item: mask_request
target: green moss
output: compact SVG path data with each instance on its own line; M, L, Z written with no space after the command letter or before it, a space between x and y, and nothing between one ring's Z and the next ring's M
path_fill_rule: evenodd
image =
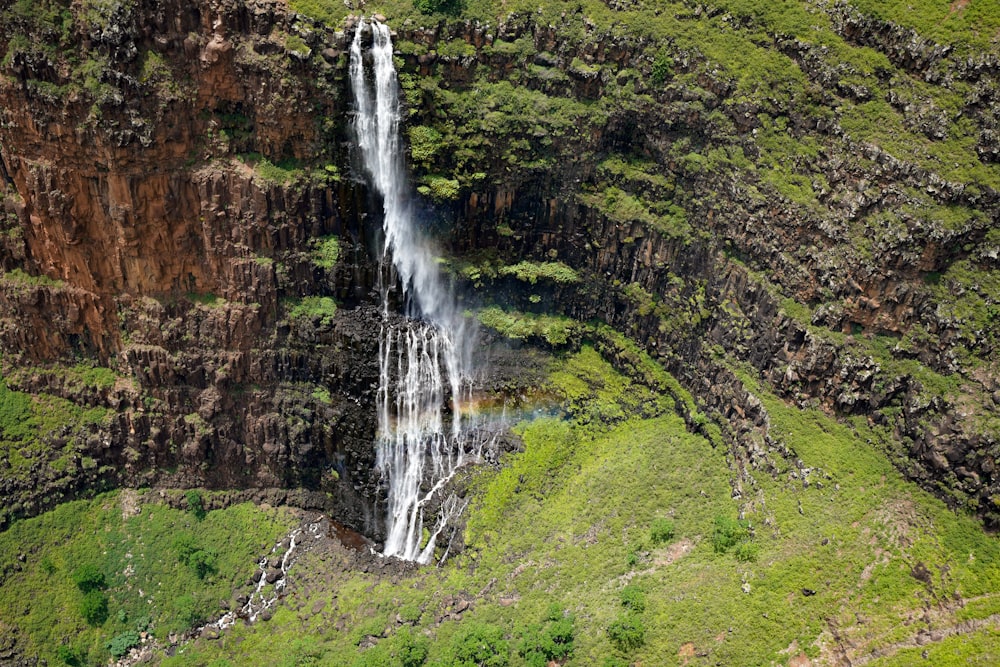
M491 307L478 312L478 318L481 323L508 338L517 340L540 339L554 346L566 345L579 330L579 324L572 319L560 316L535 314L506 311L496 307Z
M534 262L525 260L513 265L503 266L498 269L499 276L512 276L521 281L535 285L540 278L560 284L570 284L580 282L580 277L575 270L561 262Z
M460 186L459 181L436 175L428 175L421 179L422 185L417 187L418 192L429 197L437 202L444 202L456 200L460 192Z
M297 35L293 34L288 34L285 39L285 46L288 51L302 57L308 57L311 53L311 49L303 39Z
M313 263L315 266L326 271L333 269L339 259L340 253L340 246L339 239L335 236L328 236L316 239L312 242L313 252L312 250Z
M19 268L2 273L2 280L6 283L24 287L34 287L41 286L58 288L64 286L63 280L55 280L45 275L31 275Z
M333 297L323 296L308 296L290 302L288 311L290 320L305 320L325 326L330 326L337 311L337 305Z

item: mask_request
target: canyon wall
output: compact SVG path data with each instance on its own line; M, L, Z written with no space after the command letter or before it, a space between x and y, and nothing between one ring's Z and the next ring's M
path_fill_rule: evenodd
M579 283L526 285L511 277L466 284L468 301L607 323L631 337L678 378L721 431L733 455L736 492L754 469L796 456L769 435L767 413L740 377L749 374L788 400L865 421L887 433L885 445L906 473L992 522L998 519L997 439L996 296L980 277L998 268L997 191L934 169L935 159L906 159L851 131L846 106L872 97L815 46L776 32L763 40L801 75L801 91L791 98L747 93L694 46L600 29L572 13L556 26L517 15L495 26L456 21L429 29L400 25L397 36L408 127L431 128L441 144L413 161L426 221L455 262L561 261L581 274ZM344 523L376 536L380 484L373 471L377 307L374 297L378 206L352 173L344 33L289 11L283 2L119 3L100 11L45 2L33 13L18 3L3 4L0 140L2 200L0 339L8 388L106 411L101 419L55 425L41 434L42 447L0 469L9 521L91 489L116 484L311 489L315 503L339 513ZM995 160L996 63L959 58L837 6L828 9L843 40L887 54L888 102L903 109L921 137L949 131L905 77L962 83L965 115L976 124L976 160L988 169ZM974 276L963 289L975 312L957 312L942 295L958 265ZM789 165L765 166L784 134L808 147ZM87 381L92 365L113 370L114 382ZM962 214L949 226L925 211ZM730 20L735 35L750 28ZM454 182L452 194L433 189Z

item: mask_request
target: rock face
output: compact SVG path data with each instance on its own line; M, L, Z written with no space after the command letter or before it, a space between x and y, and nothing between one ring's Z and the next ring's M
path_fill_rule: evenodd
M75 457L98 461L83 487L94 482L224 487L302 486L326 490L346 522L374 533L373 414L358 405L370 400L377 377L373 329L378 318L368 294L374 275L372 229L363 219L367 194L334 170L303 171L297 162L324 154L331 163L346 164L343 71L321 58L304 65L297 49L337 46L336 38L290 16L282 3L227 3L131 3L113 16L71 15L69 34L57 34L46 13L21 16L11 9L0 47L12 56L1 84L5 101L0 129L4 213L7 221L3 265L7 271L0 300L0 336L9 387L114 410L112 417L76 447ZM45 468L44 456L30 477L4 476L5 497L18 499L10 513L32 512L73 492L75 486L34 485ZM85 360L115 369L120 379L113 387L88 395L56 374L31 371ZM336 317L287 314L303 295L331 296L342 306ZM340 259L334 267L315 260L317 238L337 236ZM33 35L38 44L22 44L16 35Z
M43 432L49 450L34 453L24 471L0 467L0 495L14 499L2 520L28 514L87 490L110 484L309 489L322 493L340 521L378 539L379 481L372 470L378 314L374 296L378 207L352 172L344 34L289 12L284 2L138 2L88 12L53 2L33 13L12 5L1 24L0 117L0 346L8 388L109 411L105 419ZM796 64L810 87L804 100L746 97L696 49L597 31L585 18L564 16L568 29L519 16L493 27L459 22L431 30L402 28L398 36L410 125L458 127L483 138L469 151L455 145L422 161L418 177L452 174L463 179L457 199L426 208L452 254L563 261L585 276L580 285L540 285L528 291L511 279L493 281L494 296L523 311L555 310L581 320L599 319L628 334L668 367L720 426L740 466L766 465L767 449L795 459L768 435L767 412L730 369L743 363L785 399L846 416L863 414L892 433L904 471L996 521L996 433L957 417L970 400L991 419L998 406L982 399L997 391L995 327L980 337L941 307L927 286L958 261L996 269L997 192L971 187L849 135L838 115L808 112L804 107L870 100L872 94L814 45L775 33L770 46ZM980 130L977 151L984 163L995 159L997 64L953 59L946 50L836 6L827 9L843 39L884 52L897 69L970 85L965 108ZM794 166L809 175L815 205L804 205L746 165L761 157L767 116L781 116L789 134L820 146ZM541 129L530 120L523 129L534 143L495 128L522 111L510 100L478 115L454 101L480 85L516 80L531 105L566 99L581 106L551 111ZM901 79L885 100L931 141L949 130L933 101ZM973 210L968 220L947 229L920 216L922 205ZM115 370L111 383L79 382L81 361ZM951 398L929 397L923 385L943 375L961 387ZM868 338L892 337L891 367L875 359ZM320 255L322 244L335 235L340 249L335 263ZM875 224L883 212L905 211L897 226ZM669 49L669 67L650 60L653 47ZM305 297L335 299L337 311L314 307ZM626 159L650 165L640 177L625 167ZM586 118L605 98L619 101ZM959 364L964 353L985 364ZM916 360L928 374L905 371Z

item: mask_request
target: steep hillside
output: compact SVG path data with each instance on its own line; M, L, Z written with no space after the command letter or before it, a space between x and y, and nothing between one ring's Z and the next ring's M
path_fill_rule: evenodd
M483 405L504 405L522 421L503 442L509 453L460 481L471 501L466 532L439 547L437 570L388 565L330 543L305 554L269 629L237 628L203 640L163 664L266 664L269 656L328 664L461 664L467 644L486 643L518 665L569 659L572 664L806 664L865 664L881 655L995 658L999 549L990 531L1000 522L1000 271L1000 12L976 0L923 7L863 0L755 2L396 0L353 7L330 0L158 3L141 0L0 1L0 225L0 352L0 474L3 601L23 595L25 582L57 581L71 600L67 547L35 534L70 511L94 517L117 496L61 507L62 502L116 488L215 488L213 512L239 500L271 501L324 512L377 542L382 538L385 488L374 467L380 209L357 169L346 54L359 14L382 13L394 31L408 155L420 214L494 363L478 387ZM135 596L109 560L110 620L93 628L63 609L67 664L102 661L110 638L135 630ZM0 651L17 665L58 658L43 608L0 607ZM218 611L207 594L180 605L192 582L181 581L150 608L150 630L162 649L181 639L171 633ZM226 561L215 586L240 580ZM125 515L112 530L139 535Z

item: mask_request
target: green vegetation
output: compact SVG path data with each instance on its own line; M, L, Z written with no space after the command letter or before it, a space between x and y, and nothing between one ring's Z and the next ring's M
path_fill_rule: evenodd
M624 653L629 653L641 647L645 642L646 630L640 618L633 614L626 613L610 624L607 629L608 637L615 648Z
M336 264L340 255L340 248L339 239L335 236L327 236L315 240L312 244L313 248L312 256L314 265L325 271L331 270Z
M335 0L289 0L289 6L292 11L302 14L329 24L335 24L347 15L347 10L342 2L338 2Z
M658 518L653 521L650 530L650 540L655 545L663 544L672 540L675 535L675 527L673 522L668 519Z
M43 469L63 473L96 467L96 462L88 457L79 457L77 450L80 440L94 426L102 423L110 416L106 408L85 408L61 398L45 394L32 395L10 390L0 378L0 476L23 482ZM96 383L107 381L106 376L99 371L90 379ZM9 505L0 509L2 513L19 511L20 506Z
M414 4L419 11L424 14L442 13L449 14L457 13L461 9L462 5L461 0L414 0Z
M216 295L212 293L204 293L190 292L186 294L186 298L195 304L211 307L222 305L225 302Z
M551 384L557 396L566 396L570 418L544 417L517 426L524 451L508 455L501 468L482 470L473 480L464 551L440 566L388 577L305 558L295 566L331 578L330 589L292 589L267 626L233 627L223 641L200 642L161 663L170 667L287 659L300 662L331 660L354 665L414 664L443 665L466 664L533 665L549 660L571 664L673 664L686 654L690 664L764 664L787 661L789 645L815 659L830 643L823 618L835 618L854 659L882 651L884 664L905 664L910 651L895 648L921 631L923 624L900 625L898 618L923 613L924 600L963 598L965 604L947 608L934 627L987 618L999 609L1000 545L970 518L958 515L901 477L878 448L867 443L885 436L863 424L840 425L819 412L787 406L748 378L748 385L769 412L773 437L794 450L790 460L769 452L775 472L752 471L759 494L751 505L733 500L726 450L693 433L672 412L673 400L658 406L656 386L668 384L651 360L634 357L623 377L594 348L584 347L553 362ZM956 663L995 651L991 629L921 647ZM459 595L473 600L459 620L450 620L445 597ZM600 345L624 361L628 346L609 335ZM320 615L301 614L320 601L326 605ZM811 472L804 486L794 459ZM186 598L170 613L184 616ZM177 562L186 576L196 577L189 566ZM344 619L340 630L329 619Z
M331 325L337 310L337 305L333 297L323 296L308 296L290 302L288 313L292 321L301 320L326 327Z
M727 516L717 516L715 520L711 539L714 550L718 553L724 553L741 543L750 539L749 522L737 520Z
M545 279L560 284L570 284L580 282L580 277L575 270L561 262L534 262L525 260L513 265L503 266L498 269L499 276L512 276L521 281L533 285L537 283L539 279Z
M554 346L566 345L580 329L579 324L573 320L564 316L542 315L505 311L496 307L491 307L478 312L478 319L485 326L493 329L505 337L516 340L538 339Z
M21 567L16 576L7 576L0 587L0 607L5 611L5 622L15 622L19 632L18 645L24 653L48 660L50 664L104 665L109 656L121 656L138 643L138 633L149 631L163 641L169 633L188 628L191 621L219 614L219 600L228 600L256 568L255 563L295 522L285 511L263 510L247 504L210 512L200 521L190 513L143 501L133 490L101 495L96 500L68 502L38 517L17 522L0 535L0 568L9 573L15 562ZM212 547L212 568L201 568L198 553ZM32 554L22 565L17 556L22 553ZM16 610L16 617L6 616L6 612Z
M185 499L187 504L187 508L195 518L199 521L203 520L207 514L207 512L204 506L204 501L202 496L197 490L189 490L185 495Z
M574 634L574 617L556 603L549 607L544 620L541 624L532 624L520 630L517 634L517 654L523 659L528 667L546 667L554 661L563 661L571 657L573 652Z
M1000 342L1000 284L991 251L1000 241L976 198L1000 187L1000 168L977 154L982 129L995 120L963 62L995 51L999 19L989 4L851 0L851 6L953 46L923 72L905 50L879 45L891 29L863 39L841 28L842 3L719 0L706 7L688 2L536 2L532 0L383 0L369 9L453 35L465 18L526 28L516 41L398 43L410 152L420 192L446 212L460 210L462 196L552 182L552 232L567 212L626 231L611 243L649 249L649 262L606 283L654 333L641 346L612 328L551 313L542 294L590 287L575 267L500 254L535 242L497 199L501 252L455 270L477 287L506 277L540 288L518 306L495 305L477 314L483 325L510 339L555 347L545 394L560 412L515 426L524 448L470 478L466 539L441 566L391 576L302 562L328 579L330 589L292 590L266 627L236 627L222 641L197 643L161 663L177 666L265 663L382 665L707 664L783 664L800 652L814 659L837 648L874 664L948 663L996 662L997 632L983 621L1000 612L1000 548L995 538L902 478L885 453L907 461L894 428L790 406L719 346L714 361L730 365L767 410L771 438L744 452L720 414L706 412L645 350L671 358L670 344L715 335L716 316L731 316L736 328L751 316L703 280L673 275L710 233L736 264L777 263L778 286L751 274L808 333L846 355L870 356L878 365L875 392L901 377L961 410L971 432L993 436L1000 426L992 412L971 408L990 398L967 381L971 372L990 379ZM45 659L72 664L101 663L134 647L144 614L158 638L211 616L246 575L229 557L256 558L280 518L221 520L198 493L186 495L187 513L147 504L140 515L121 519L114 496L63 507L0 534L0 572L14 572L17 550L34 548L23 571L0 584L0 641L9 626ZM41 110L81 94L96 109L116 95L106 57L72 52L73 32L108 21L110 1L81 2L80 19L60 3L16 1L4 13L20 33L8 39L4 74L35 61L67 78L23 81ZM76 454L80 438L106 415L48 396L32 397L0 385L0 474L25 483L31 470L93 468L98 463ZM913 290L899 310L918 304L902 327L850 316L852 293L837 282L885 256ZM340 181L339 166L244 156L261 181L278 185ZM292 326L331 326L338 305L330 296L307 296L284 303ZM291 9L338 26L349 10L340 0L290 0ZM121 380L112 370L82 365L65 372L65 381L106 390ZM133 72L143 84L168 82L171 68L153 51L136 58ZM8 292L63 287L60 282L14 269L2 278ZM306 261L329 273L340 258L336 237L315 240ZM607 35L635 55L612 66L591 58ZM580 225L579 256L611 252ZM926 354L946 335L960 372L945 355L931 369ZM302 383L302 400L329 404L329 388ZM220 118L220 133L246 129L247 118ZM308 58L307 41L288 34L286 50ZM558 44L535 42L535 25L550 26ZM908 649L925 627L945 639ZM839 308L829 320L855 335L823 329L823 313ZM471 600L460 614L446 607L445 596ZM462 60L478 52L497 66L469 66ZM414 67L414 57L434 49L439 61ZM655 290L638 274L649 269L664 277ZM188 295L196 304L215 305L214 295ZM52 594L30 606L24 601L38 589ZM788 297L809 291L809 304Z
M635 613L642 613L646 608L646 597L644 592L638 585L627 585L620 591L619 596L623 607Z
M428 166L443 147L443 136L439 131L432 127L418 125L409 128L410 154L414 163Z
M417 187L417 190L420 194L431 197L435 202L445 202L458 199L460 191L460 186L459 181L436 175L427 175L420 180L422 184Z
M63 280L55 280L44 275L31 275L19 268L13 269L2 273L2 281L7 284L24 287L36 287L41 286L58 288L64 286Z
M311 49L303 39L297 35L293 34L288 34L285 39L285 46L288 51L296 55L303 57L308 57L311 53Z

